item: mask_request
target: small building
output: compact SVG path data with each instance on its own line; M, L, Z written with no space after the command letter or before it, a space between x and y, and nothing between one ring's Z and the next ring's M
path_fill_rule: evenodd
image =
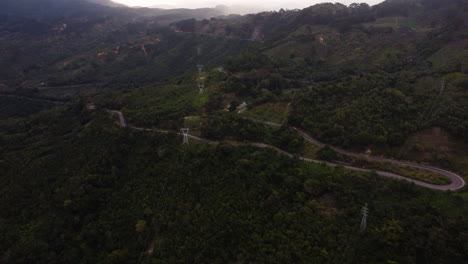
M96 105L94 104L89 103L89 104L86 105L87 109L91 111L96 109Z
M237 109L239 114L240 114L246 111L247 109L248 104L245 102L244 102L238 106Z

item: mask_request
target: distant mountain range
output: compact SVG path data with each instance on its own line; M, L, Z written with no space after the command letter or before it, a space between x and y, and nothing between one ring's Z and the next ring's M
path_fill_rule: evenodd
M279 6L273 6L267 7L258 6L254 4L250 5L223 5L221 4L213 7L209 6L197 8L190 8L179 6L175 4L158 4L147 7L148 8L156 9L173 10L204 10L208 9L215 10L221 12L217 15L224 15L237 14L242 15L262 12L265 11L270 11L284 9L293 9L302 5L294 2L289 2ZM114 2L110 0L84 0L89 2L107 6L116 7L125 7L125 5ZM143 8L141 7L135 6L134 8Z
M199 19L204 19L224 15L222 10L214 8L186 9L166 9L144 8L131 8L114 2L109 0L5 0L0 2L0 14L3 18L22 17L30 19L36 19L47 20L66 17L71 18L85 17L88 19L100 17L111 17L109 16L119 17L120 22L127 22L134 21L149 17L165 17L160 20L166 23L170 23L179 20L192 18Z
M117 3L113 1L109 0L86 0L86 1L94 3L108 6L117 7L124 7L125 5Z

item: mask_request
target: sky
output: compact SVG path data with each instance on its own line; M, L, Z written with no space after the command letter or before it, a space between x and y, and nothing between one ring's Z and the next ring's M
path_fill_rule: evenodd
M356 2L366 2L371 6L384 1L382 0L333 0L329 1L323 0L251 0L181 0L112 0L115 2L121 3L130 6L156 6L164 8L179 8L183 7L188 8L213 7L220 4L230 6L244 6L261 7L262 9L269 10L281 8L293 9L294 8L302 8L323 2L339 2L346 5Z

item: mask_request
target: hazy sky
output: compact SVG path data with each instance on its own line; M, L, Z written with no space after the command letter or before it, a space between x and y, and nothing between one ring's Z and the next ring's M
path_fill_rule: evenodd
M201 7L213 7L220 4L231 6L236 5L251 6L262 7L266 9L274 9L281 7L292 9L293 8L302 8L323 2L339 2L348 5L355 2L366 2L371 6L384 1L382 0L336 0L334 1L314 0L242 0L170 0L114 0L112 1L132 6L151 6L176 7L196 8Z

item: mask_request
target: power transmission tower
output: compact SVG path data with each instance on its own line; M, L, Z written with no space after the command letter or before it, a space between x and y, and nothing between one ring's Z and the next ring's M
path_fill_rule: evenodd
M440 81L440 91L439 95L441 95L444 91L446 85L446 81L445 80L441 80L443 81Z
M183 134L183 144L187 144L189 143L188 140L188 134L190 130L189 128L182 128L181 130Z
M201 74L203 70L203 65L197 65L198 70L199 74Z
M203 94L204 92L204 84L202 83L200 84L199 82L198 86L199 90L199 94Z
M361 231L362 232L366 230L367 226L368 207L368 205L366 202L365 205L362 209L361 211L362 213L362 219L360 227Z

